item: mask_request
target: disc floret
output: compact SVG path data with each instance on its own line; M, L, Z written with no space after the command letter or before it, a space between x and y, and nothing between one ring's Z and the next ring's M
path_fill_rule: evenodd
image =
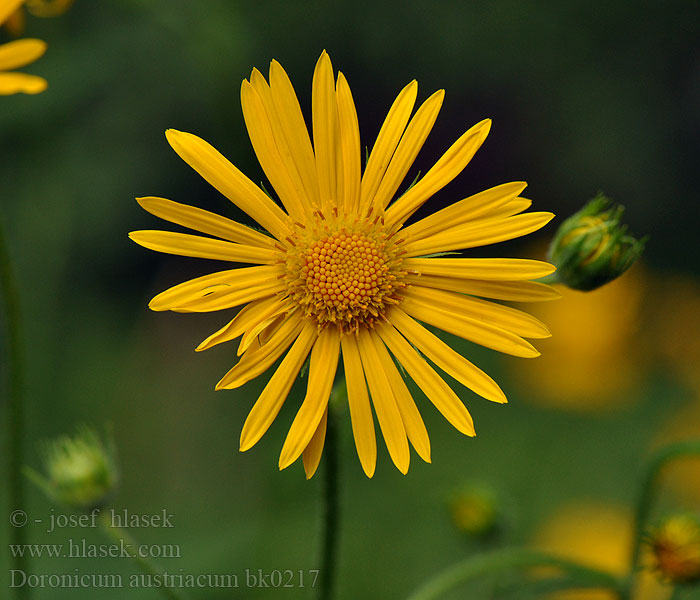
M288 240L290 244L286 262L286 277L289 287L289 294L299 305L307 317L315 319L320 326L335 324L344 332L355 331L360 327L372 327L375 320L381 317L387 305L398 303L397 290L404 286L401 280L404 273L399 268L398 249L392 234L386 231L380 218L364 223L357 220L349 223L338 220L327 221L319 211L314 215L318 218L311 228L297 223L294 235Z

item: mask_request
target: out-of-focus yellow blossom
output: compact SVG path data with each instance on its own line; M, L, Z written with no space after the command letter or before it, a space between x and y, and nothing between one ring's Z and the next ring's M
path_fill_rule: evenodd
M39 17L53 17L61 15L69 9L75 0L25 0L25 5L28 11L32 14Z
M655 347L664 363L665 371L680 379L685 384L690 385L696 390L700 391L700 281L694 277L678 275L664 278L656 288L665 290L657 300L651 332Z
M72 5L75 0L25 0L24 5L29 13L35 16L42 17L55 17L60 15L67 11ZM25 15L24 8L20 5L7 19L2 26L13 36L19 36L25 31Z
M666 519L656 528L652 532L650 538L650 544L653 555L653 565L662 577L679 584L700 582L700 521L696 515L690 514L676 514Z
M41 56L46 51L46 44L42 40L25 38L27 39L16 40L0 46L0 95L9 95L17 93L35 94L44 91L48 83L43 78L23 73L11 72L11 70L25 66L33 62ZM4 23L21 7L23 0L0 0L0 24Z
M622 577L627 573L632 539L632 514L615 506L597 502L575 502L564 506L550 517L535 534L532 546L538 550L552 553ZM642 571L639 575L639 580L635 586L636 594L633 600L667 600L670 596L670 587L661 583L650 571ZM599 590L573 590L553 593L546 596L547 600L617 600L617 596L611 591Z
M663 469L662 480L663 484L673 495L673 500L689 507L697 506L700 501L700 457L688 456L681 459L672 461ZM669 444L686 440L700 438L700 391L697 391L695 400L672 416L662 427L652 446L657 449Z
M561 286L553 286L563 295L559 301L543 303L530 307L530 311L548 324L553 335L541 343L542 356L526 370L512 364L519 379L529 391L529 399L542 405L577 411L604 411L618 408L635 398L634 388L643 373L640 365L644 354L637 333L642 301L644 276L638 268L600 289L590 292L581 292Z
M7 18L2 25L7 32L13 37L17 37L23 33L25 29L25 22L26 20L24 10L21 6L13 12Z

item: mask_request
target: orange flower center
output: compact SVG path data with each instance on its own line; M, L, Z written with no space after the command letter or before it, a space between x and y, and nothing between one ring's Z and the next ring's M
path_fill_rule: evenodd
M400 281L403 273L397 269L399 263L396 245L379 222L366 224L354 223L329 222L318 213L319 218L310 232L307 227L299 225L294 237L290 238L286 261L289 292L308 317L315 318L320 326L333 322L345 332L356 330L361 326L372 327L375 319L380 318L387 304L394 304L398 302L396 290L404 285Z

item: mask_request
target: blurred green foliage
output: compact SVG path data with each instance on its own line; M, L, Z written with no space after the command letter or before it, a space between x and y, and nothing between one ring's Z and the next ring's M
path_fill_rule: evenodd
M420 83L419 99L444 86L447 94L442 113L409 179L426 170L460 133L486 116L495 120L490 138L462 175L430 203L428 210L505 181L527 180L535 208L567 217L600 188L627 206L630 229L653 236L644 259L657 272L700 269L695 241L699 212L694 190L700 98L697 55L699 11L694 2L518 2L334 2L190 0L77 0L69 13L55 19L28 18L26 35L47 40L47 55L24 70L47 77L49 88L43 95L0 98L2 214L20 280L27 367L28 463L38 464L38 441L74 430L75 423L113 424L123 482L113 505L138 513L174 513L175 528L135 531L140 542L180 544L183 558L160 561L170 571L243 574L246 569L310 569L316 567L319 477L306 482L299 464L279 474L276 459L304 387L300 381L269 434L248 454L237 453L241 426L266 377L233 392L213 392L214 384L236 358L230 346L195 355L193 348L231 316L149 313L147 299L168 286L216 269L199 261L149 253L127 240L127 231L161 226L137 206L134 196L158 195L244 219L170 150L162 132L171 127L195 133L209 141L256 182L263 178L246 134L239 102L239 85L255 65L265 73L272 57L286 66L308 115L312 67L324 47L348 78L358 107L363 143L370 146L396 92L414 77ZM637 403L609 416L581 415L530 406L507 372L512 361L453 338L455 346L494 376L506 391L510 405L494 406L457 387L475 418L478 438L462 438L420 397L419 402L433 445L433 466L415 460L406 478L391 466L382 443L375 479L365 479L354 451L348 422L343 425L340 598L401 598L434 572L473 551L452 527L446 501L454 487L473 478L491 483L510 503L509 542L526 542L539 521L564 500L581 496L631 503L639 466L660 422L688 400L690 394L656 368L649 369ZM54 507L33 489L29 505L31 542L56 543L86 536L91 543L106 543L97 531L44 531ZM126 559L42 559L33 561L34 572L135 572ZM36 589L35 598L124 598L124 591ZM279 590L196 590L194 598L270 598ZM480 255L505 256L522 248L518 243L479 250ZM128 598L156 598L154 589L129 590ZM309 588L289 596L313 597ZM645 339L643 326L630 344Z

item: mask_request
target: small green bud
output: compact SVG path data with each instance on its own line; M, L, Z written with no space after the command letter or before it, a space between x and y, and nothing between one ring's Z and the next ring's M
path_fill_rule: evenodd
M112 444L105 446L94 431L86 428L73 437L65 436L47 443L44 458L46 478L31 470L26 470L27 475L55 501L70 508L81 510L89 510L104 506L116 488L118 477Z
M499 503L495 492L489 487L474 484L465 487L453 494L450 500L450 510L453 522L460 532L474 538L484 538L494 533L500 524L500 514L498 508Z
M626 226L619 224L625 208L621 205L613 206L611 200L600 193L580 210L562 223L549 247L548 260L557 266L556 276L559 281L572 289L590 291L598 288L620 276L640 257L648 238L638 240L626 233Z
M680 513L666 518L649 534L648 541L652 551L655 569L661 577L676 584L687 584L700 582L700 519L697 515L688 513Z

